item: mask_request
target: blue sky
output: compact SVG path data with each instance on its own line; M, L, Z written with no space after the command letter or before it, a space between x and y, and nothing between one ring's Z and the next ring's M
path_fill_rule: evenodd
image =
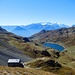
M0 0L0 25L25 25L33 23L46 22L47 22L56 23L54 22L70 25L75 24L75 0Z

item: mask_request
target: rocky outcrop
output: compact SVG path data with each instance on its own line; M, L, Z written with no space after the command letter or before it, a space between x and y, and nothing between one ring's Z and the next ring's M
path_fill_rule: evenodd
M31 41L27 38L25 37L22 39L26 42L30 42Z
M50 57L51 56L49 52L45 50L40 53L45 56L49 56Z
M60 65L57 61L53 60L49 60L45 62L45 65L53 67L62 67L61 64Z

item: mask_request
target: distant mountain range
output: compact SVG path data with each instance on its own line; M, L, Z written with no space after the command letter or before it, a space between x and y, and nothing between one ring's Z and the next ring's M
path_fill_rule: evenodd
M75 25L72 25L72 27L75 27Z
M6 30L15 34L18 35L25 37L29 37L36 33L37 33L43 30L54 30L62 28L68 28L70 26L63 24L53 23L53 24L49 22L43 22L45 23L42 22L40 23L35 23L28 25L24 26L26 25L18 26L7 26L9 25L5 26L2 26L2 28L6 29Z

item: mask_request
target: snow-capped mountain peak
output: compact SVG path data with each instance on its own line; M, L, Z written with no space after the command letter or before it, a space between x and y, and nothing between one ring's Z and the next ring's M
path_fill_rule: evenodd
M55 23L45 22L41 22L39 23L34 23L24 26L26 25L18 26L13 27L15 28L11 27L8 27L10 26L4 27L4 28L8 30L12 28L13 28L11 32L15 33L15 34L28 37L43 30L54 30L62 28L66 28L70 26L63 24L59 23Z
M52 23L48 22L40 22L41 25L52 25Z

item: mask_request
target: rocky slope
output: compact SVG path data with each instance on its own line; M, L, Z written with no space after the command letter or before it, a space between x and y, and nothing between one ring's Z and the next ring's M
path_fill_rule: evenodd
M47 75L45 74L49 75L47 74L52 75L73 75L75 74L73 69L75 69L75 57L74 50L71 51L71 50L61 52L48 48L41 47L43 46L38 42L43 42L55 40L55 41L52 42L62 42L59 38L58 40L54 38L50 37L50 35L52 36L54 35L54 37L58 38L59 33L61 33L62 37L61 35L60 38L66 37L67 32L68 30L68 34L69 36L67 37L73 36L75 32L74 29L75 29L74 27L67 29L66 28L62 29L59 29L55 31L54 30L52 31L44 31L44 30L40 32L42 34L38 34L39 36L34 37L36 38L30 37L34 39L30 40L28 38L15 35L1 28L0 29L1 29L0 33L1 31L0 36L0 64L3 65L1 64L2 62L4 66L5 62L10 58L14 58L17 57L18 59L18 57L22 59L24 61L28 61L33 59L27 56L24 55L26 54L34 58L39 58L37 59L39 60L35 59L34 61L28 62L28 66L27 66L28 68L25 67L24 69L20 68L14 68L4 67L0 67L0 73L4 75L11 74L15 75L22 74L27 75L25 74L31 75L32 72L33 75L37 74L36 75L40 74L38 75ZM65 41L64 39L63 43L68 46L69 45L64 42ZM70 46L74 46L74 44L70 44ZM42 37L46 35L47 35L46 37ZM33 70L35 69L40 69L38 70ZM53 31L54 34L52 34ZM49 72L44 72L47 71ZM18 70L15 70L16 69ZM43 70L45 71L42 71ZM51 72L53 73L50 73Z
M8 58L9 59L13 59L17 58L22 60L23 62L32 60L32 58L31 58L23 53L23 52L17 49L14 45L10 44L9 40L10 42L12 39L17 40L18 39L23 39L25 42L29 40L25 38L22 38L11 33L6 31L6 30L0 27L0 65L7 65ZM22 41L23 40L21 40L21 41Z
M75 45L75 27L70 27L72 28L64 28L50 31L48 30L43 30L40 32L30 37L30 39L35 40L37 40L41 42L60 42L65 44L66 45L70 46L73 45L71 46Z
M68 75L66 74L71 75L75 75L75 70L74 72L75 69L73 67L73 69L64 65L61 65L57 60L53 60L49 58L43 57L44 58L39 58L34 60L30 62L27 62L26 65L28 65L33 68L46 71L51 72L58 75Z
M51 56L51 54L49 54L49 53L45 48L40 46L39 44L35 43L34 42L29 40L28 38L19 36L16 35L6 31L6 29L4 32L4 28L1 34L0 32L0 43L1 53L3 49L4 52L7 48L7 51L5 52L9 51L9 50L15 52L13 51L17 52L19 52L15 50L23 51L23 53L30 56L34 58L38 57L47 56ZM9 52L9 56L11 53ZM2 29L2 28L1 27L1 29Z
M35 42L41 43L44 44L46 42L51 42L58 43L64 46L65 48L66 49L58 54L60 55L56 60L62 64L68 66L66 67L75 68L75 27L72 27L68 28L64 28L50 31L48 30L49 31L44 30L39 33L36 34L29 38Z

